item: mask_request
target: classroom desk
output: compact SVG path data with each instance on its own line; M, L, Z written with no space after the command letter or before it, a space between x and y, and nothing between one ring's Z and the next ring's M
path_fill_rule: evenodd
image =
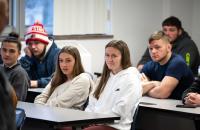
M29 120L36 120L44 123L55 128L63 126L71 126L76 129L80 129L81 127L81 126L93 124L106 123L112 123L115 121L113 120L118 120L121 118L113 115L108 115L93 113L86 112L84 111L69 109L54 107L50 107L38 104L29 103L25 102L21 102L19 101L17 105L18 108L22 108L25 110L26 116Z
M177 108L176 106L177 104L181 104L183 103L179 100L165 99L157 99L149 97L143 97L140 101L139 107L136 120L136 130L200 130L200 107L194 108Z
M33 103L36 96L40 94L41 94L44 89L45 88L29 88L27 94L26 102L28 102Z
M41 92L45 89L43 88L29 88L28 91L31 92L40 93L38 94L43 93Z

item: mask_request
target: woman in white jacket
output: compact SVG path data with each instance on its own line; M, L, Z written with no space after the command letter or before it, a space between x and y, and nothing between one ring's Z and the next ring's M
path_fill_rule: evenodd
M120 40L113 40L106 45L105 50L105 62L103 70L102 75L96 89L93 94L89 98L89 103L85 111L106 114L113 114L119 116L121 119L112 124L105 124L90 126L84 129L87 130L114 130L118 129L123 130L130 130L132 121L133 121L133 116L138 104L140 99L142 95L142 88L140 80L140 75L138 71L135 67L131 67L130 53L128 47L126 43Z
M48 85L47 85L42 93L36 97L34 103L42 104L50 106L53 106L66 108L83 109L83 106L87 99L89 95L90 90L92 86L93 82L90 75L89 74L84 72L84 69L82 65L81 60L80 54L77 48L70 46L64 46L60 51L58 55L58 57L56 69L52 79Z

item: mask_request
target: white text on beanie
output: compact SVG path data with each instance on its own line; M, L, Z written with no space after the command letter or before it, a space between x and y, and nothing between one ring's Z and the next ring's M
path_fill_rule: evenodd
M33 25L29 27L25 36L25 40L27 45L30 41L38 41L47 45L49 42L49 40L48 35L43 26L39 21L36 21Z

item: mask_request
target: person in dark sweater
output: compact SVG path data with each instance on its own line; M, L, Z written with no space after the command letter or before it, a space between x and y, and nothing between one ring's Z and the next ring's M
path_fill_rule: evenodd
M23 101L25 101L27 95L27 91L30 86L30 81L27 72L23 69L18 61L18 59L21 53L21 43L18 38L19 37L17 33L11 32L13 33L10 33L8 37L7 37L2 41L1 48L1 54L3 62L4 63L0 66L2 70L6 73L6 75L14 89L16 93L18 100Z
M190 87L186 90L184 92L182 96L182 99L183 103L188 105L195 106L200 106L200 76L198 76Z
M186 63L190 68L195 76L197 75L198 71L198 67L200 64L200 58L198 49L195 43L194 42L185 30L183 29L181 21L176 17L172 16L171 16L167 18L162 22L162 29L165 34L166 35L168 36L172 45L172 52L180 55L183 57ZM143 65L147 62L151 60L151 58L148 49L146 49L146 50L139 62L137 67L140 71L142 69Z

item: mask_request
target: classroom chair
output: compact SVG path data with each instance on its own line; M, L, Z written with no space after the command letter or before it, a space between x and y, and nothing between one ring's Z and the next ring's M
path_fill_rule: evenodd
M18 108L16 108L16 124L17 130L21 130L25 120L26 116L24 109Z
M131 130L136 130L136 122L139 108L139 104L136 109L133 117L133 121L131 125Z

